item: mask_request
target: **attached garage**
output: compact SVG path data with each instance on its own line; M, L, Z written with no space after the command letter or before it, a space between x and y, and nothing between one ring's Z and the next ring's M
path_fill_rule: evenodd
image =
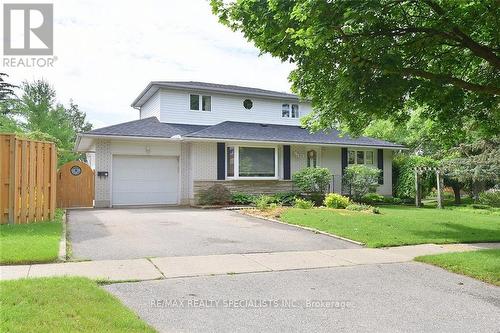
M112 205L147 205L178 204L179 188L179 166L177 157L161 156L153 156L113 155L112 162Z

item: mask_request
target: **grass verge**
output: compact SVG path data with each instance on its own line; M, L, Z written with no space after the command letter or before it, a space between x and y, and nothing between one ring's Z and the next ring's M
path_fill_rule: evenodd
M495 285L500 286L500 249L487 249L489 250L484 250L456 253L449 253L417 257L415 260L441 267L447 270L460 274L466 275Z
M364 243L369 247L399 246L404 245L431 243L441 244L448 243L492 242L500 240L500 233L499 214L495 212L484 212L478 213L461 209L449 208L440 210L427 208L418 208L403 206L384 206L380 208L381 214L376 214L344 210L326 209L298 209L292 208L283 210L279 215L279 219L291 224L309 227Z
M0 225L0 264L22 264L52 262L58 259L59 243L62 231L62 219L65 212L61 209L57 209L54 220L53 221L10 225L8 224Z
M130 310L123 305L118 299L99 287L97 283L91 280L83 278L42 278L38 279L25 279L0 282L1 293L0 298L0 332L7 332L109 332L156 332L141 320Z

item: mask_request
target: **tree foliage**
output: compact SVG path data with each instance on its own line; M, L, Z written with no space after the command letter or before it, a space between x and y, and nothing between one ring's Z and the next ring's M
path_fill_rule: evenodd
M8 78L8 75L5 73L0 73L0 116L4 116L12 112L17 98L14 92L15 89L18 88L16 85L9 83L4 80Z
M76 138L76 133L88 131L92 128L91 124L87 122L85 113L80 111L77 105L70 101L69 107L66 107L62 104L56 102L56 93L54 88L47 82L43 80L38 80L31 82L23 82L21 86L22 95L20 99L16 99L13 109L0 115L0 132L12 132L25 137L40 140L45 140L55 142L58 149L58 164L60 165L69 161L82 158L81 154L73 152L74 143ZM7 94L8 98L12 98L13 94Z
M415 198L415 176L414 167L437 167L439 162L432 158L427 156L407 155L402 154L395 156L393 162L393 195L399 198ZM434 171L422 174L420 184L421 185L422 197L426 197L429 194L436 183L436 179Z
M499 97L500 93L500 71L498 18L500 14L499 3L495 0L471 0L467 1L445 0L384 0L334 1L312 0L286 1L272 0L266 1L242 0L226 3L221 0L211 0L212 8L223 24L240 31L262 51L297 65L290 77L294 90L304 97L311 99L315 111L306 118L306 123L314 128L328 128L341 124L354 134L360 134L365 126L375 119L389 119L399 123L410 119L409 107L424 106L421 116L454 127L468 123L489 133L498 133L500 126Z
M469 144L464 144L452 149L449 157L443 161L443 165L447 173L447 175L463 183L470 184L474 195L477 199L478 192L484 189L484 183L500 184L500 137L496 137L488 140L482 140Z

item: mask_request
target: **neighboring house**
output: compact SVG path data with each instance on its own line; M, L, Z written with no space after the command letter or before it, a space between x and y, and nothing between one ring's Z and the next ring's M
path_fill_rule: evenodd
M331 190L341 193L341 181L343 169L351 164L366 164L383 170L378 192L388 196L392 195L392 151L402 149L401 145L365 137L355 138L341 137L337 131L310 133L307 129L301 128L299 118L312 111L311 105L292 94L237 86L195 82L151 82L132 103L133 107L140 110L140 119L78 134L76 150L83 152L95 152L95 207L106 207L125 205L176 204L194 204L197 192L214 184L223 184L233 191L252 193L273 193L293 190L292 175L303 168L319 166L328 168L333 175Z

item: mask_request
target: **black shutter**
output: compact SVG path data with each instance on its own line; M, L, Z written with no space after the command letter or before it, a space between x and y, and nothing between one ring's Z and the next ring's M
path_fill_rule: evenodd
M379 170L381 170L379 177L378 183L381 185L384 183L384 164L383 149L377 149L377 166Z
M217 142L217 180L224 180L225 178L225 143L221 142Z
M348 164L348 149L346 148L341 148L341 170L343 175L344 173L346 168Z
M291 178L291 159L290 154L291 148L290 150L290 145L284 145L283 148L283 179L288 180L292 179Z

